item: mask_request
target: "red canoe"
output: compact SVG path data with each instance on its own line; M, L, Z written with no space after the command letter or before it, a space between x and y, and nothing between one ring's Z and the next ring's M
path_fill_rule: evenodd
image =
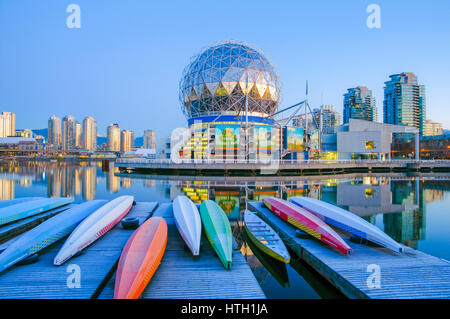
M296 205L284 200L276 198L264 198L263 202L271 211L282 219L288 222L298 228L347 255L352 254L352 249L347 244L333 229L320 219L306 210Z
M163 256L167 242L167 225L164 219L160 217L154 217L149 219L136 230L131 236L123 250L120 258L116 275L114 295L114 299L137 299L142 293L158 267Z

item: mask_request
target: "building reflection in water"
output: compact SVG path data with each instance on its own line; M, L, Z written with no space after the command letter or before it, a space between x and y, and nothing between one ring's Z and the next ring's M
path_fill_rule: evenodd
M0 200L7 200L12 199L14 198L15 188L14 182L13 180L9 180L2 178L0 180Z
M66 166L62 168L61 173L61 189L62 189L61 193L63 197L74 197L74 171L75 170L70 167Z
M95 199L96 194L97 182L97 174L96 167L85 167L82 172L82 195L85 200L91 200Z
M132 185L132 179L130 178L124 177L122 178L121 179L121 188L130 188Z
M151 188L154 193L171 201L178 195L186 195L196 203L209 199L213 200L221 206L232 222L239 221L246 206L247 200L261 201L263 197L272 196L288 199L295 196L307 196L323 200L344 208L383 228L385 232L396 240L411 247L417 248L418 242L426 238L426 204L444 198L444 192L450 188L450 181L433 179L424 181L417 178L398 175L379 177L370 176L345 179L338 176L324 178L298 177L298 180L277 182L270 180L259 180L243 182L238 179L233 181L209 180L204 181L180 180L169 181L116 176L118 172L112 163L86 163L79 165L72 165L64 163L37 162L17 165L7 164L0 167L0 200L13 199L18 187L28 187L32 184L46 184L48 197L68 196L73 197L81 195L84 200L96 199L99 182L106 180L106 189L111 193L116 193L123 189L135 187Z
M119 191L120 189L120 177L115 176L115 172L113 168L111 168L107 173L106 178L107 176L107 183L106 181L108 191L111 193L115 193Z
M47 196L50 197L60 197L61 195L61 170L57 168L51 168L51 169L47 171Z
M394 202L405 206L405 210L400 213L383 215L384 231L394 239L410 247L417 249L419 240L425 240L426 220L426 208L424 198L423 189L419 185L419 179L414 181L397 181L392 188L392 198Z
M82 169L80 168L75 168L74 171L74 187L75 195L80 195L81 193L82 186L81 179L81 173Z

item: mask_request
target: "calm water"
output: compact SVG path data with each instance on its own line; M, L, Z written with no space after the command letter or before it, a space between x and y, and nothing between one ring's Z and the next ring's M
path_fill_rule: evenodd
M191 178L171 177L125 177L115 172L113 166L102 167L101 163L87 163L80 165L29 162L24 164L0 164L0 200L29 196L69 196L80 202L97 198L108 199L127 194L133 195L136 201L149 201L168 202L180 194L185 194L198 202L206 198L215 200L229 216L233 226L233 232L244 255L267 296L271 298L327 298L342 297L332 287L305 264L294 259L288 266L277 262L263 254L247 243L239 221L247 200L259 200L265 196L278 196L286 199L293 196L308 196L320 199L345 208L373 223L396 240L411 247L445 259L450 260L450 175L403 176L398 174L386 176L374 176L354 175L335 177L294 177L279 183L269 179L260 179L243 181L238 178L221 178L195 181Z

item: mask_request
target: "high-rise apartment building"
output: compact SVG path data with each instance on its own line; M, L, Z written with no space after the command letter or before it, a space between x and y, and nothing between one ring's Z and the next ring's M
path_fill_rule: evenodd
M332 127L339 126L341 121L341 117L339 113L334 109L333 105L322 105L318 108L314 108L312 112L312 117L310 114L308 120L308 127L315 129L321 128L323 130L328 129L326 128ZM306 127L305 115L303 114L293 119L293 125L296 127Z
M51 145L53 149L60 149L62 145L62 134L61 123L61 119L53 115L49 118L48 123L48 145Z
M15 135L16 137L20 137L31 138L33 137L33 131L30 129L24 129L22 130L16 130Z
M121 141L121 135L120 128L118 124L112 124L108 126L107 131L107 151L111 151L118 152L120 151Z
M344 94L343 109L343 122L344 124L348 123L350 118L354 119L358 119L370 121L375 121L377 112L376 109L376 102L371 90L364 86L360 86L348 89L348 92Z
M122 130L121 135L121 147L120 151L123 153L131 150L134 146L134 135L133 131L129 130Z
M424 124L423 132L423 136L433 136L442 135L443 133L443 127L441 123L434 122L430 120L426 120Z
M391 75L389 81L385 82L384 93L383 113L384 119L384 123L410 126L418 128L421 135L423 135L424 124L426 117L426 109L425 86L418 84L417 76L413 73L409 72L403 72L405 73Z
M155 134L154 130L144 130L143 143L143 148L146 149L156 149L156 143Z
M62 149L67 151L68 150L73 150L75 146L76 123L76 120L74 116L68 115L63 118L62 133Z
M81 148L82 146L82 128L80 123L78 122L76 122L75 127L75 132L74 137L75 135L75 140L74 142L75 148Z
M83 148L87 150L97 151L97 122L95 118L88 116L83 121L83 131L82 135L83 143Z
M4 137L15 136L15 113L7 112L2 112L0 115L0 137Z

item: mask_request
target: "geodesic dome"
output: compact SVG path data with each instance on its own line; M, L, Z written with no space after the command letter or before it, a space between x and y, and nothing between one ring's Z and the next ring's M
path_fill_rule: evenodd
M262 52L246 44L238 42L226 42L208 47L192 58L191 63L185 68L180 84L180 100L184 114L189 118L214 114L239 114L244 115L245 109L245 94L248 93L248 113L272 114L278 106L280 91L280 83L278 75L273 65Z

